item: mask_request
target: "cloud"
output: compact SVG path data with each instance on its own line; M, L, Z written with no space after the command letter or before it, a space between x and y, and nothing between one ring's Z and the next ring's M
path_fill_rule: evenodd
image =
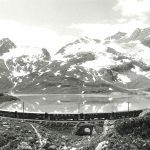
M111 28L113 27L109 24L71 24L73 25L69 26L69 28L74 29L80 30L81 34L81 36L88 36L92 38L102 38L110 34L114 33L114 28Z
M129 21L128 21L125 19L118 19L117 23L113 24L106 23L104 24L72 24L72 25L68 27L72 29L76 29L80 30L81 34L81 36L87 36L93 38L97 38L102 39L108 36L112 35L117 32L119 31L129 33L127 34L131 34L136 28L144 28L149 26L149 25L144 23L143 20L140 20L132 19Z
M147 24L148 18L147 14L150 10L150 1L148 0L117 0L117 1L116 5L111 9L114 11L118 11L118 14L121 14L120 19L118 16L118 18L113 20L113 23L110 23L106 18L105 23L93 24L72 24L69 28L73 29L77 29L81 32L81 36L86 36L84 35L94 38L103 38L111 35L119 31L129 33L129 34L133 32L136 28L144 28L149 26L148 22Z
M70 42L70 40L74 39L74 37L69 35L61 36L54 31L48 28L43 28L32 26L26 26L22 24L9 20L0 20L0 39L7 37L11 39L17 46L18 48L20 47L26 47L30 46L31 48L33 47L34 49L39 48L47 48L52 53L54 53L65 44L69 42ZM20 48L20 50L22 50L24 49Z
M130 17L140 17L142 20L142 17L145 21L147 18L145 15L146 13L150 11L150 1L148 0L117 0L118 4L117 2L117 5L112 9L116 11L121 11L121 13L123 16Z

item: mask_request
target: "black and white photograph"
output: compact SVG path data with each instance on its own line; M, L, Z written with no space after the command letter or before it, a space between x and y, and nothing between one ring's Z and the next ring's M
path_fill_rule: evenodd
M0 0L0 150L150 150L150 0Z

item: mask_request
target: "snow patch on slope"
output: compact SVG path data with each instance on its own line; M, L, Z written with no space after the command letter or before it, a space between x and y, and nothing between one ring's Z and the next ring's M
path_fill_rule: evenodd
M127 75L118 74L117 79L124 84L126 84L132 81L127 77Z
M65 55L74 55L81 52L91 52L98 53L96 52L101 51L106 50L106 46L100 43L98 43L98 44L93 41L92 41L88 43L80 43L76 44L66 47L64 54Z
M145 75L147 72L141 70L140 67L136 66L133 66L135 67L130 70L134 72L137 74L141 75Z
M14 53L14 49L10 49L10 52L6 53L2 56L4 60L6 60L10 59L14 57L19 57L23 55L29 55L27 56L37 55L41 53L41 48L35 47L26 47L23 46L15 48L15 55ZM36 55L35 53L36 51Z

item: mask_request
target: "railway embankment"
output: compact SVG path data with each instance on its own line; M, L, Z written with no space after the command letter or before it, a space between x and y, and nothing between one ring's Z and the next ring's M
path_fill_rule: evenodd
M0 117L0 148L10 149L13 150L17 149L17 148L21 150L25 149L32 150L48 150L53 148L53 150L97 150L114 149L118 150L125 149L142 150L140 149L149 150L150 148L150 116L143 116L139 117L134 117L111 120L95 121L91 122L85 121L77 122L71 121L67 122L63 121L55 122L56 121L34 120L25 120L13 118ZM83 128L86 134L81 136L82 135L75 134L79 127ZM94 128L94 132L89 135L87 129L90 123Z

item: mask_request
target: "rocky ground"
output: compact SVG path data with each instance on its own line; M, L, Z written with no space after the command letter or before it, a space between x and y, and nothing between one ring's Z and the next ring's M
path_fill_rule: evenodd
M0 118L0 149L5 150L64 150L142 150L150 150L150 116L145 117L141 117L125 119L116 120L108 121L107 120L88 123L66 122L57 122L35 121L19 120L4 118ZM78 131L83 127L85 136L80 136L80 133ZM87 126L88 125L92 125L93 129L91 135Z

